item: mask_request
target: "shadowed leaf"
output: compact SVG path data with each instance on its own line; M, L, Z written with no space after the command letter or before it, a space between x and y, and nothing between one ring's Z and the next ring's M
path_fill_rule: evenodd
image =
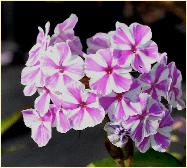
M151 149L147 152L143 154L144 153L136 152L135 151L134 156L131 167L178 167L182 166L180 162L175 158L171 155L167 153L163 153L157 152ZM110 157L108 157L101 160L98 160L89 164L88 167L118 167L114 160Z

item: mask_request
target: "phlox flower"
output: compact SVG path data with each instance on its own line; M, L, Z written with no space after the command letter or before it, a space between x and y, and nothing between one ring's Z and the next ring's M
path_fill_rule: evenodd
M185 103L182 99L182 89L181 87L182 77L181 73L177 68L174 62L172 62L168 64L169 74L169 83L168 96L168 100L169 104L173 106L175 108L176 106L178 110L183 110L181 109L185 108Z
M144 138L154 134L157 133L157 130L159 126L159 123L162 118L164 114L164 111L161 105L156 100L152 99L150 95L143 93L142 92L139 96L139 101L134 108L136 109L136 114L131 116L126 120L124 122L126 130L127 129L131 128L131 138L136 142L141 142L143 139Z
M134 68L133 69L141 73L148 72L149 72L151 68L151 64L157 61L158 52L158 48L156 44L156 43L151 40L152 36L152 34L151 29L147 26L136 23L131 24L129 27L125 24L117 22L116 23L116 31L113 32L111 36L111 41L112 47L117 55L115 54L118 59L120 65L123 64L130 65Z
M86 75L90 78L89 84L91 89L95 90L99 93L103 95L105 95L109 94L113 91L119 93L129 90L130 87L132 83L132 78L130 74L131 69L130 67L126 67L124 68L118 65L117 61L113 56L113 50L109 48L107 49L101 49L96 52L96 54L90 54L85 56L85 71Z
M40 60L40 58L44 56L46 51L48 48L50 40L50 36L48 35L50 24L48 21L45 26L45 34L41 27L37 28L39 29L39 34L38 34L36 43L29 52L29 57L27 61L26 66L22 71L21 76L21 83L24 85L26 85L23 92L25 96L31 96L36 92L38 87L42 87L45 85L45 81L46 77L43 73L41 69Z
M60 42L67 42L70 47L72 54L78 55L82 55L83 54L82 49L82 45L80 40L79 37L75 36L74 32L74 28L76 25L78 21L78 17L74 14L71 14L69 18L67 19L62 23L57 24L57 25L54 30L54 35L52 36L50 44L53 45Z
M97 95L89 90L85 90L85 88L83 84L72 82L67 86L67 90L65 91L64 92L63 97L63 101L62 105L65 110L65 112L70 122L71 127L76 130L80 130L84 129L88 127L92 127L100 123L101 123L105 116L105 112L103 108L100 106Z
M31 49L29 52L29 57L26 63L26 66L32 66L38 63L39 60L41 56L43 56L49 45L50 41L50 36L48 35L50 27L50 23L48 21L45 26L45 34L42 28L40 27L38 27L39 31L37 38L36 43Z
M166 65L161 63L158 63L154 65L152 69L149 73L145 73L143 74L138 78L141 83L142 87L142 91L149 94L155 99L161 100L161 96L166 97L168 91L169 83L168 77L169 73L169 71Z
M154 134L144 138L141 142L135 143L137 148L141 151L140 152L144 153L151 147L155 150L161 152L165 152L168 147L169 147L170 143L170 134L172 130L173 121L172 117L171 117L169 112L166 112L164 116L161 120L159 124L159 126L157 130L157 133Z
M88 48L87 50L87 54L95 54L99 49L103 49L110 48L111 44L110 41L109 32L108 34L106 33L97 33L92 37L87 39L87 44Z
M62 89L66 84L72 80L78 81L79 80L84 76L84 62L81 57L77 56L72 56L70 49L68 45L68 44L62 42L55 44L53 47L49 47L48 51L46 52L46 56L44 57L42 57L42 61L41 62L43 73L47 76L48 76L46 80L46 85L48 85L50 89L51 88L58 90L62 90Z
M112 144L118 147L123 148L126 144L128 141L130 135L129 131L125 129L122 122L108 122L104 127L104 129L107 133L107 137Z
M137 98L140 93L141 89L139 82L138 84L138 81L134 81L129 90L130 91L119 93L112 92L112 93L106 96L102 96L99 100L101 105L103 106L111 121L119 121L126 120L129 116L137 114L136 113L136 96Z
M27 109L22 111L24 122L27 127L31 128L31 136L33 140L37 143L39 147L45 146L51 138L51 134L52 128L51 130L52 124L52 114L49 112L47 112L42 118L39 114L37 110L33 109Z

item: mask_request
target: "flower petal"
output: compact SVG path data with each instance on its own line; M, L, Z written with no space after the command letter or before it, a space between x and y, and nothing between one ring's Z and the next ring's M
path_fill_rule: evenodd
M138 148L140 152L145 153L150 147L150 138L149 137L145 137L141 143L137 143L136 146Z
M75 80L80 80L83 76L84 78L84 62L81 57L78 56L76 57L70 61L68 62L65 63L67 64L64 64L65 71L64 73L70 77Z
M92 37L87 39L87 41L86 41L88 46L87 53L88 54L95 54L99 49L103 49L111 47L110 46L110 42L109 35L105 33L98 33L96 34Z
M57 130L58 132L65 133L70 130L71 127L70 126L69 120L68 119L62 110L58 110L57 114L56 112L57 126L56 124Z
M37 77L40 70L38 64L37 66L27 67L26 67L22 70L21 77L21 83L24 85L30 85L34 84L35 80L36 76Z
M42 147L46 145L51 138L51 126L49 123L47 127L42 123L38 124L40 123L35 123L34 125L33 123L31 136L33 140L37 143L39 147Z
M120 92L127 91L128 91L132 83L131 75L128 73L124 74L120 74L114 73L112 74L115 84L116 87L113 88L114 91L118 93Z
M43 93L38 97L36 98L35 103L35 109L37 109L37 111L41 114L39 115L44 116L47 112L49 108L50 98L50 97L49 93L45 92Z
M132 35L127 25L126 25L122 23L116 22L116 30L112 35L111 39L112 45L115 49L119 49L123 50L127 49L131 49L131 44L134 44L134 38L133 40Z
M25 86L25 87L23 91L25 96L31 96L37 91L37 87L34 86L36 85L29 85Z
M170 144L170 138L166 136L161 134L158 132L158 133L151 137L151 145L154 150L161 152L165 152L168 147Z
M135 43L137 46L146 44L152 37L152 33L150 28L148 26L137 23L133 23L129 26L130 28L130 30L133 35L134 39L135 39Z
M23 110L22 113L25 125L30 128L31 128L32 124L36 119L37 121L38 116L38 114L37 116L35 111L34 113L34 109L25 109L27 110Z

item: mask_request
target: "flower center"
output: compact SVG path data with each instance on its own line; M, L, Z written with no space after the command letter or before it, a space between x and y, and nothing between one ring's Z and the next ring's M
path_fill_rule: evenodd
M136 53L136 47L135 46L131 46L131 49L132 53Z
M108 67L108 69L107 67L105 71L108 73L106 74L112 74L113 70L113 68L112 67Z
M82 108L86 108L87 104L85 102L81 102L79 106Z
M143 114L142 113L139 117L140 120L144 120L146 116Z
M116 98L116 100L121 101L122 99L123 93L117 93Z
M62 66L60 66L59 69L60 72L63 73L64 73L65 68Z

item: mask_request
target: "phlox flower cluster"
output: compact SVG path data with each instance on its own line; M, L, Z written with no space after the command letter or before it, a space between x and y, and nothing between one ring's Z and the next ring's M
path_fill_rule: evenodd
M182 96L181 84L182 80L181 72L177 68L174 62L167 64L167 53L160 54L156 43L152 39L152 33L149 27L138 23L134 23L129 26L123 23L116 22L116 29L107 33L98 33L87 39L88 48L86 54L82 50L82 46L79 37L75 35L74 29L78 19L76 15L71 14L69 18L55 27L53 36L49 36L50 24L48 21L45 26L45 32L40 26L36 42L29 52L29 56L21 75L21 83L25 86L24 91L25 96L31 96L37 92L38 96L34 103L34 109L27 109L22 111L24 121L26 126L31 128L31 137L37 143L39 147L45 146L51 138L52 134L52 127L55 127L58 132L65 133L71 129L78 130L82 130L88 127L93 127L102 122L107 114L110 121L105 125L104 129L107 133L108 138L112 144L118 147L124 147L130 137L140 152L146 152L151 146L155 151L165 152L170 143L170 137L173 120L171 116L172 108L176 108L181 111L185 106ZM86 89L84 84L79 81L85 76L89 77L89 89Z

